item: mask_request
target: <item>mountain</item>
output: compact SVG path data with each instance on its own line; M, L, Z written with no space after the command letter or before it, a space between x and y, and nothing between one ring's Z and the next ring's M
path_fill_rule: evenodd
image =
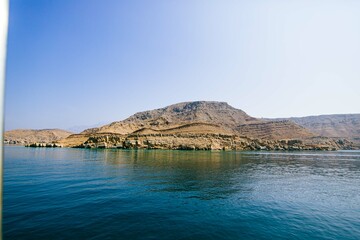
M322 115L316 116L298 117L278 119L276 120L289 120L305 128L318 135L326 137L345 138L360 140L360 114L335 114L333 115Z
M54 142L67 137L73 133L71 132L59 129L44 129L40 130L22 129L15 129L17 130L12 130L4 132L4 143L7 144L20 144L22 145L31 143L35 142L46 143Z
M59 145L71 147L104 147L137 148L194 149L247 149L251 150L258 149L283 149L294 148L309 149L340 148L336 143L322 139L315 139L316 135L300 125L288 120L278 121L259 119L250 116L243 111L235 108L224 102L202 101L184 102L157 109L137 113L124 120L115 122L99 127L85 130L79 134L74 134L57 142Z
M124 120L115 122L99 127L87 129L79 134L72 134L65 138L57 140L55 146L95 148L136 148L159 149L222 149L245 150L258 150L262 149L273 150L318 150L353 149L352 143L345 139L333 139L322 137L317 132L298 124L292 119L260 119L250 116L243 111L235 108L224 102L204 101L178 103L162 108L137 113ZM46 146L46 144L28 144L32 146Z
M269 121L255 118L250 116L243 111L235 108L224 102L204 101L197 101L195 102L185 102L172 105L163 108L137 113L122 121L117 121L101 127L89 129L82 132L82 134L107 133L128 134L136 132L170 132L170 128L173 133L218 133L244 135L250 137L265 139L302 138L315 136L303 127L297 125L290 121Z
M209 123L221 126L223 129L230 130L234 129L237 125L249 123L261 122L263 120L259 120L248 115L243 111L232 107L224 102L198 101L194 102L185 102L172 105L163 108L147 111L137 113L122 121L117 121L101 127L89 129L82 132L83 133L103 133L107 132L124 134L128 134L143 128L150 128L156 130L179 127L185 124L200 123Z

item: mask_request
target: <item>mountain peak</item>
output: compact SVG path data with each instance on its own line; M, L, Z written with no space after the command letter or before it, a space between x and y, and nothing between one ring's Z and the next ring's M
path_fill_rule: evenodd
M252 121L258 121L255 119L248 115L244 111L234 108L225 102L207 101L195 101L191 102L184 102L171 105L161 108L137 113L120 122L127 123L136 123L156 127L184 124L193 123L208 123L221 125L226 128L232 128L237 125Z
M292 122L286 123L276 123L252 117L247 114L242 110L234 108L225 102L207 101L194 101L192 102L184 102L178 103L161 108L147 111L139 112L122 121L114 122L96 129L90 129L83 132L84 134L97 133L108 133L127 134L145 132L175 132L179 133L184 132L199 132L208 133L213 132L231 134L237 134L262 138L280 138L288 136L308 136L312 135L302 128Z
M242 110L234 108L225 102L209 101L192 101L190 102L183 102L170 105L165 107L147 111L139 112L122 121L117 121L96 129L91 129L92 132L110 132L126 134L130 133L145 127L159 130L173 127L177 127L183 124L202 123L208 123L218 125L227 130L231 130L241 124L256 122L263 122L248 115Z

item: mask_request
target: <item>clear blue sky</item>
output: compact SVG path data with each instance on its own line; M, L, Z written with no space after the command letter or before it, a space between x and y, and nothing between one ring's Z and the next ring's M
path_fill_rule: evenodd
M207 100L224 101L256 117L284 117L339 113L360 113L360 0L249 0L245 1L235 0L160 0L121 0L10 0L10 12L5 107L5 126L7 130L18 128L67 128L78 125L87 125L124 119L135 112L162 107L173 103L196 100Z

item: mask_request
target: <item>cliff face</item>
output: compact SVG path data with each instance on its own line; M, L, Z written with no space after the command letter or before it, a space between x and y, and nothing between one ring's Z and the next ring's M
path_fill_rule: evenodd
M301 140L275 140L253 139L236 135L210 134L194 134L189 133L185 134L144 134L140 135L134 134L127 135L111 134L96 134L91 136L83 143L76 147L85 148L110 148L133 149L164 149L187 150L326 150L349 149L353 149L354 148L351 142L344 140L337 140L322 138L313 138Z
M17 144L22 145L31 143L35 142L42 143L48 143L60 140L65 138L72 134L71 132L59 129L46 129L40 130L22 129L18 129L16 130L6 131L4 134L4 143L7 144Z
M155 133L147 133L143 132L140 134L137 133L125 135L113 133L100 133L88 135L84 138L83 134L72 135L65 139L58 142L56 146L61 146L83 148L109 148L132 149L164 149L187 150L326 150L349 149L356 149L352 142L342 139L334 140L334 139L314 137L300 140L300 139L269 140L267 139L255 139L237 135L232 135L209 133L188 133L166 134L157 132ZM35 147L43 147L43 145L31 145Z

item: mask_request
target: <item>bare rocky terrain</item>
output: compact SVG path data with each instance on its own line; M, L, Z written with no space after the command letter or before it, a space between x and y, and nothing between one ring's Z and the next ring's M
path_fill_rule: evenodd
M228 149L239 150L321 150L353 149L357 146L348 140L350 135L340 131L340 127L335 130L342 134L325 135L316 127L318 123L314 120L310 121L305 118L301 119L262 119L251 117L243 111L235 108L224 102L202 101L180 103L161 108L137 113L124 120L115 122L96 128L87 129L79 134L74 134L55 140L51 139L53 145L47 145L36 140L27 146L56 146L90 148L131 148L162 149L181 149L224 150ZM353 131L359 131L360 127L352 117L345 124L343 120L338 120L336 125L332 121L326 131L330 131L332 127L337 127L341 124L346 125L352 123L352 130L346 128L346 133Z
M344 139L334 139L324 138L304 127L289 120L275 120L258 119L250 116L243 111L235 108L224 102L197 101L180 103L158 109L136 113L125 120L114 122L104 126L85 130L79 134L74 134L56 143L68 147L101 148L135 148L158 149L207 149L218 150L222 149L245 150L321 150L350 149L354 147L351 142Z
M290 121L285 121L281 122L258 119L250 116L243 111L235 108L224 102L196 101L198 102L186 102L176 104L163 108L137 113L122 121L114 122L104 126L83 131L82 134L97 133L108 133L129 134L138 131L165 131L175 133L184 133L184 131L195 133L213 133L234 134L243 135L256 138L273 139L310 137L315 135L304 128Z
M13 144L24 145L36 142L39 143L49 143L54 142L58 140L63 139L74 133L71 132L59 129L44 129L40 130L22 129L16 129L18 130L14 130L6 131L4 134L4 143L7 144Z
M163 108L137 113L124 120L111 123L98 128L89 129L82 132L83 133L103 133L107 132L123 134L128 134L143 128L148 128L156 130L160 130L179 127L187 124L196 123L209 123L214 125L221 126L222 131L232 131L237 126L241 124L261 122L264 120L259 120L248 115L243 111L232 107L224 102L215 102L199 101L197 102L187 102L171 105Z
M277 120L287 120L292 121L297 124L304 127L317 134L322 136L329 137L352 138L350 139L356 138L360 138L360 114L336 114L332 115L325 115L302 117L297 117L282 119Z

